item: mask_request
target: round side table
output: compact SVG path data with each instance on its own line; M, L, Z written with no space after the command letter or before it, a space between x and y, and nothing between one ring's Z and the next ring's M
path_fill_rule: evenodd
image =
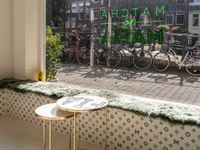
M108 105L108 101L105 99L101 97L95 96L75 96L73 97L65 97L60 99L56 102L59 108L66 111L75 113L74 114L74 135L73 146L73 150L75 150L79 149L79 144L80 143L76 144L76 136L77 138L76 131L77 133L76 128L77 128L76 125L77 114L87 112L89 112L102 109L106 107Z
M57 107L56 103L50 103L52 104L48 104L40 106L37 108L36 108L35 112L39 117L39 118L43 119L43 150L46 150L46 128L45 126L47 120L49 123L49 150L52 150L52 130L51 132L52 125L52 121L55 120L63 120L73 117L73 113L61 110ZM71 128L70 126L69 148L71 150ZM71 120L69 124L71 125Z

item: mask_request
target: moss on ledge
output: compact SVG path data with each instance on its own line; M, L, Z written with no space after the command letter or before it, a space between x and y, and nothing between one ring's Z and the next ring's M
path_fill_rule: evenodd
M66 85L62 84L47 82L36 82L28 80L5 79L0 81L0 90L5 88L19 92L25 93L27 92L31 92L42 95L51 97L57 100L58 98L79 95L93 95L100 96L106 98L109 102L109 107L121 109L133 112L142 115L161 118L167 120L172 123L176 123L196 125L200 126L200 107L180 103L176 103L146 98L128 95L117 93L112 91L100 90L96 90L84 88L81 88L77 86Z

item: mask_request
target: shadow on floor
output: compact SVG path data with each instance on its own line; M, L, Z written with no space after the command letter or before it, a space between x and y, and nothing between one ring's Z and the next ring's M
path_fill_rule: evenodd
M148 70L141 71L134 68L130 68L126 67L122 68L108 68L104 66L96 66L92 68L88 66L86 66L75 64L66 64L62 66L62 68L59 73L64 74L67 76L69 75L76 74L80 75L83 78L91 78L95 79L101 78L114 79L124 81L137 81L153 83L160 83L173 85L186 86L195 86L191 84L196 84L195 87L199 87L200 89L200 78L191 76L186 73L185 70L179 70L176 68L171 68L165 72L163 73L159 73L155 71L151 68Z

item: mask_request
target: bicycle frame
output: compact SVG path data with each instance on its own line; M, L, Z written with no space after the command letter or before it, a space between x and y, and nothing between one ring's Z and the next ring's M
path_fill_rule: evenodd
M187 59L189 55L189 49L186 54L187 55L185 55L183 60L181 61L177 56L176 52L171 48L168 50L168 54L174 58L175 60L175 62L178 66L180 70L184 65L185 67L185 62Z
M126 56L128 56L126 52L124 51L128 51L131 55L132 54L135 52L135 48L126 48L126 47L122 45L117 49Z

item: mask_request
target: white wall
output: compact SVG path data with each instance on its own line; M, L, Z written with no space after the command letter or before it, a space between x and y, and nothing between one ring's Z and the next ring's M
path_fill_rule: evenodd
M12 4L13 12L13 49L13 76L16 78L25 78L25 41L25 16L24 18L25 12L25 5L24 0L13 0L13 6Z
M12 76L13 64L13 60L12 62L13 57L12 50L12 9L11 0L0 0L0 37L0 79L3 78L7 77L11 77Z
M40 52L44 51L43 46L45 41L41 42L42 37L44 36L40 33L45 29L41 24L41 22L45 22L45 18L41 17L43 16L42 11L45 8L41 7L43 1L41 0L13 0L13 8L14 12L13 15L14 21L13 23L14 43L13 47L14 51L14 76L15 78L26 79L37 79L39 73L42 69L41 65L41 60L43 53Z

